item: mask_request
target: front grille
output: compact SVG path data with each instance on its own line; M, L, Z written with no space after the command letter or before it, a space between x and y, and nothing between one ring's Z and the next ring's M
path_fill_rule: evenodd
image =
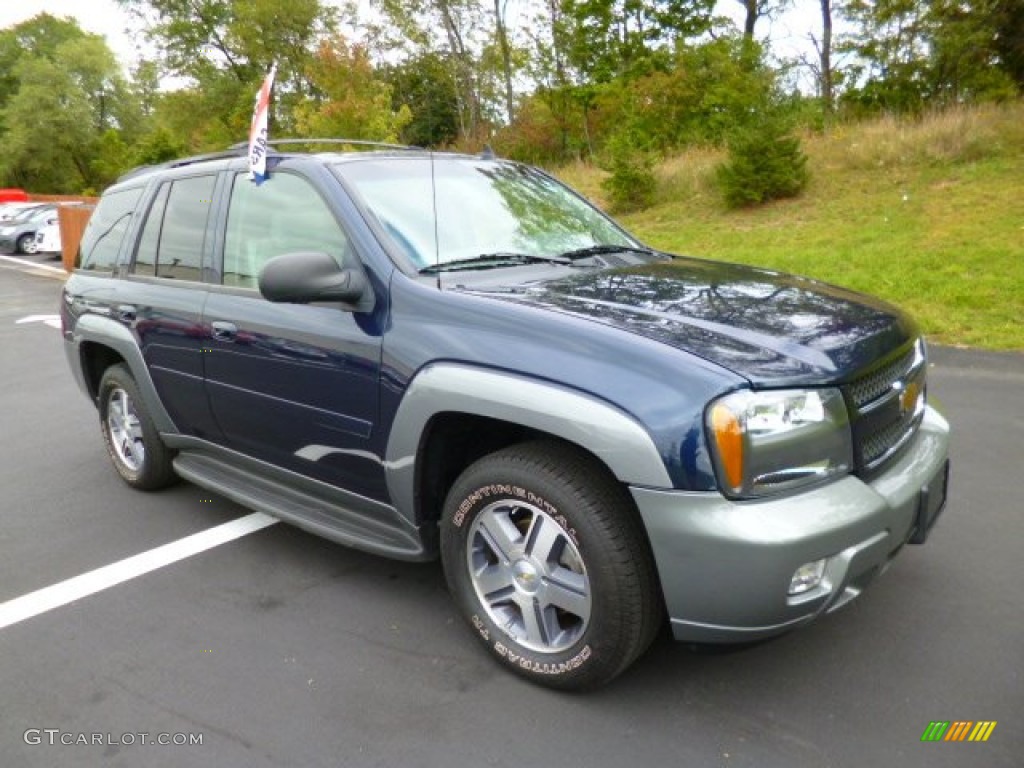
M894 360L850 383L844 389L851 411L856 464L862 475L879 471L890 459L894 458L915 433L923 417L926 394L926 366L922 342L918 341L911 349Z
M894 384L903 379L914 365L917 350L916 346L894 361L852 383L849 387L849 393L855 408L861 408L891 391Z
M869 435L862 441L861 448L863 463L869 468L873 468L886 454L890 452L902 442L911 436L916 426L911 418L905 422L902 420L895 422L873 434Z

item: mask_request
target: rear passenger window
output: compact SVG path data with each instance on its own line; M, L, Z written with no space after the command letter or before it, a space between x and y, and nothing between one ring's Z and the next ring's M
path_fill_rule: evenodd
M194 281L200 281L205 233L216 178L213 174L180 179L162 184L146 218L136 254L134 274Z
M132 213L142 194L142 188L138 187L105 194L90 218L82 237L78 257L81 269L95 271L112 271L130 222Z
M249 181L243 173L236 176L231 195L224 249L223 281L225 285L256 288L259 270L271 258L286 253L306 251L326 252L344 267L351 258L349 241L324 201L310 184L298 176L279 172L266 182L258 186Z
M139 275L156 276L156 260L162 222L168 194L171 184L163 184L159 190L144 225L137 249L133 272Z

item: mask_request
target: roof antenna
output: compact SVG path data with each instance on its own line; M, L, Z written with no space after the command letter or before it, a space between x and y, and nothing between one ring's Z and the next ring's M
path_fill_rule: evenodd
M487 143L481 152L479 156L481 160L493 160L497 157L493 149L489 143Z
M434 151L430 150L429 154L430 162L431 192L434 234L435 256L435 272L437 276L437 289L442 290L441 271L439 268L440 262L438 224L437 201L436 183L435 172Z

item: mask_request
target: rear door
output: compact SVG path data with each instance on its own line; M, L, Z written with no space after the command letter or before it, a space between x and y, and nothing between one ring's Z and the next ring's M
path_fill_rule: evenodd
M210 412L203 383L203 360L205 341L201 320L207 289L202 280L212 238L207 232L218 176L214 171L194 171L162 180L151 197L125 278L132 281L130 301L119 303L114 309L120 319L134 327L146 363L159 395L176 426L182 433L204 438L214 437L217 430Z
M220 288L212 287L204 312L204 329L209 335L205 364L206 388L224 446L377 500L386 499L383 466L370 447L378 412L378 384L386 301L378 301L371 312L353 313L333 304L304 305L268 303L257 290L257 277L263 264L274 256L297 251L325 251L345 267L358 261L351 240L316 182L301 173L279 170L257 187L242 172L225 177L226 214L222 217L219 268Z

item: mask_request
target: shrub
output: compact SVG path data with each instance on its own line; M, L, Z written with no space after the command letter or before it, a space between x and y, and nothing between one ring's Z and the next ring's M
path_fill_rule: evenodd
M624 131L613 136L606 145L604 167L611 174L600 184L608 197L611 209L616 212L622 213L645 209L653 204L657 184L654 172L654 159L650 152L637 146L636 142L631 139L630 133Z
M727 160L716 169L716 180L727 206L733 208L755 205L777 199L795 197L803 191L808 181L807 160L796 137L788 134L786 124L778 117L767 117L761 123L736 131L728 143L729 152Z

